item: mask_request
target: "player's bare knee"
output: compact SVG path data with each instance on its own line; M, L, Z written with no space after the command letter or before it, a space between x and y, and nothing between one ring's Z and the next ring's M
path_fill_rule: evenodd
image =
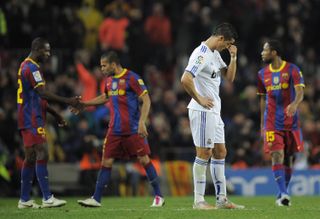
M103 159L101 163L102 166L107 168L111 168L113 164L114 159L110 158L106 159Z
M212 155L212 150L209 148L202 148L196 147L196 151L197 157L201 159L208 160Z
M29 165L34 165L36 160L36 150L35 152L34 148L27 148L25 151L25 157L24 162L25 162Z
M46 149L44 147L43 149L39 148L38 149L37 151L36 149L36 159L39 160L48 160L48 154Z
M147 165L150 161L150 159L148 155L144 155L146 156L139 156L137 157L139 161L143 166Z
M226 148L221 148L218 150L213 150L213 157L216 159L225 159L226 155L227 155L227 151Z
M283 164L284 160L284 156L282 151L273 151L272 153L271 151L272 164Z

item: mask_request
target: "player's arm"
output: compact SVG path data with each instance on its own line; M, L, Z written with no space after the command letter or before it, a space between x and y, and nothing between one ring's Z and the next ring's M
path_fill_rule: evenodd
M58 126L61 127L63 127L67 125L67 123L64 119L58 112L48 105L47 108L47 112L51 114L51 115L55 117L56 121L58 122Z
M190 72L186 71L185 71L181 78L181 82L184 88L189 95L202 106L205 108L209 109L213 107L214 106L213 101L212 99L205 97L203 97L196 91L193 80L193 76Z
M95 106L105 104L108 100L108 96L104 93L90 100L81 102L85 107L90 106Z
M261 132L263 131L264 123L264 113L266 105L266 96L264 95L260 95L260 128Z
M227 68L225 68L221 69L222 74L224 77L226 79L231 82L233 82L235 78L237 66L236 62L237 58L237 47L235 45L231 45L228 49L230 54L230 62Z
M73 106L74 107L78 107L76 106L80 103L79 102L80 97L72 97L70 98L62 97L51 92L46 89L45 86L37 86L39 87L35 87L36 92L40 95L40 97L49 101L58 102L58 103L62 103Z
M296 94L294 101L289 104L286 109L286 112L287 116L293 116L295 114L297 109L299 105L302 101L304 97L304 87L302 86L295 86L295 90Z
M143 94L139 96L139 99L142 103L142 105L140 109L140 117L138 127L138 134L142 137L147 137L148 135L148 133L146 127L146 121L149 114L151 103L151 101L148 93L146 92L143 93Z

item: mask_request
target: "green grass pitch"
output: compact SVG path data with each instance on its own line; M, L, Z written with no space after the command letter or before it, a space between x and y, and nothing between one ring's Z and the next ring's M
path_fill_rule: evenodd
M320 197L316 196L292 197L292 207L276 207L274 203L274 197L269 196L261 197L249 197L231 196L230 198L233 202L245 205L247 207L242 210L219 210L201 211L192 209L193 197L166 197L166 203L164 207L155 209L149 207L152 202L152 197L104 197L102 202L103 206L99 208L86 208L82 207L77 204L77 198L73 197L65 197L68 203L64 206L59 208L43 209L17 209L17 203L18 199L10 198L0 198L0 218L7 219L11 218L36 219L61 219L65 218L88 219L112 218L119 219L151 219L155 218L178 219L189 219L223 218L230 219L234 218L253 219L262 219L266 218L275 219L283 218L296 219L309 219L320 218ZM211 203L214 203L214 197L206 197L206 200ZM37 203L40 204L40 199L36 199Z

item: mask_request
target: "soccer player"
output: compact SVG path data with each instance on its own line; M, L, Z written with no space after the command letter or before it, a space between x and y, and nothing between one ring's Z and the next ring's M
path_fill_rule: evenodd
M225 164L226 150L224 134L224 124L220 116L221 102L219 95L219 88L222 76L227 80L233 82L236 72L237 47L234 44L237 34L233 26L227 23L222 23L216 27L211 36L205 41L200 44L192 53L184 73L181 78L181 82L185 90L192 98L188 106L189 112L189 117L193 140L195 145L196 152L196 156L193 167L194 195L194 201L193 208L203 210L214 209L215 207L207 203L204 198L206 183L206 171L208 162L211 157L210 167L211 175L215 186L216 198L216 208L223 208L227 209L244 208L244 206L234 204L227 199L225 172ZM230 62L228 67L222 59L219 52L228 48L230 55Z
M258 95L260 95L261 123L261 129L264 140L264 149L266 153L271 153L272 169L279 191L276 201L276 205L281 206L290 206L290 198L287 190L291 178L293 157L294 153L303 150L303 143L298 114L297 109L303 99L304 93L304 80L301 71L297 66L282 59L282 47L279 41L275 40L270 40L265 43L261 54L263 62L269 64L258 72Z
M34 173L34 168L39 183L43 198L41 207L57 207L66 204L66 201L55 198L51 193L49 188L48 179L47 163L48 155L45 133L46 112L50 113L57 119L59 126L67 125L62 117L53 109L48 105L47 101L53 101L67 104L75 107L79 104L79 99L75 97L71 98L60 97L48 91L45 86L45 81L42 73L40 69L40 63L44 62L50 55L50 45L44 38L36 38L32 41L31 52L28 57L24 60L20 66L18 73L17 105L18 109L18 128L22 137L25 151L25 157L21 173L21 195L18 204L18 208L39 208L35 201L30 199L30 195Z
M149 181L153 188L155 196L153 203L150 207L160 207L164 205L164 199L160 191L159 180L155 169L149 158L150 150L147 140L148 133L145 125L148 115L150 107L150 97L142 79L137 74L132 71L122 67L118 55L112 51L107 54L102 55L100 62L101 66L101 70L105 75L109 76L105 85L105 92L94 99L82 102L85 107L90 106L94 106L104 104L109 100L110 106L110 119L109 126L104 143L103 149L102 166L99 173L96 185L95 191L92 197L85 200L78 200L78 203L83 206L94 207L101 207L101 199L104 187L108 184L111 178L111 170L115 158L122 158L137 157L139 161L143 166L146 172ZM143 102L139 111L139 101Z

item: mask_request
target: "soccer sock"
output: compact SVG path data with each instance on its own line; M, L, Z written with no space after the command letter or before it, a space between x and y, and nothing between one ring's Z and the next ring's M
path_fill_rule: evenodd
M97 180L96 185L95 191L93 197L97 202L101 202L101 198L103 193L103 190L105 187L109 182L111 178L111 168L101 167Z
M48 178L47 161L45 160L37 160L36 163L36 171L37 179L39 183L40 187L41 190L43 195L43 199L45 200L49 199L52 195L49 188Z
M292 169L291 167L285 166L285 183L287 190L288 193L288 187L291 179L292 173Z
M194 190L194 201L195 203L199 202L204 201L205 190L206 184L206 172L208 161L208 160L203 159L196 157L194 163L193 168L193 172Z
M34 165L30 165L25 162L24 161L23 166L21 172L21 192L20 199L24 201L29 201L30 199L30 191L31 191L34 174Z
M160 189L159 180L157 173L152 163L150 161L148 164L144 166L144 168L146 172L147 177L150 183L153 188L154 192L154 195L163 197L162 196Z
M217 200L219 200L220 196L226 197L227 193L226 192L226 187L225 168L225 159L219 159L211 158L210 166L210 170L213 182L214 182L216 197Z
M274 175L274 178L278 186L279 191L282 195L282 193L287 194L287 191L285 183L285 175L284 166L281 164L276 164L272 166L272 170Z

